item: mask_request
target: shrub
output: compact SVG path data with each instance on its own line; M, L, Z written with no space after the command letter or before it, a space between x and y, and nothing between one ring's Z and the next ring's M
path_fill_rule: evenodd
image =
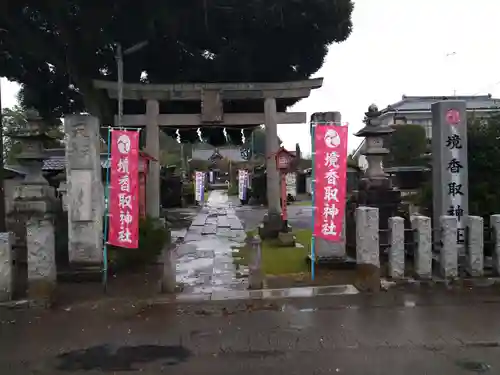
M139 247L136 249L129 249L112 246L108 246L108 256L110 268L117 270L126 270L141 268L156 261L167 243L171 242L170 232L160 220L147 217L141 219L139 225Z

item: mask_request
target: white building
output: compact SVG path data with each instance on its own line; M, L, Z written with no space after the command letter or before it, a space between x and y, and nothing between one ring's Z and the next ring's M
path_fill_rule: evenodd
M432 122L431 105L437 101L446 100L462 100L466 102L467 107L467 111L480 118L487 117L493 112L498 112L500 109L500 99L492 98L491 94L486 95L474 96L454 96L450 97L436 96L409 96L403 95L400 101L391 105L382 110L381 120L383 125L390 126L403 126L407 124L415 124L423 126L428 140L432 139ZM354 153L354 160L357 160L359 167L364 170L367 168L366 158L361 154L365 146L365 140L363 140Z

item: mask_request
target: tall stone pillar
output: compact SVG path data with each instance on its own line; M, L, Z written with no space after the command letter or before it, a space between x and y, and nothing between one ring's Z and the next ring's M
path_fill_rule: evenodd
M160 218L160 166L159 159L160 155L159 148L159 129L158 125L159 103L157 100L148 100L146 106L146 115L147 119L146 128L146 152L156 160L151 160L149 164L146 186L146 209L147 215L153 218Z
M42 175L42 167L44 158L43 141L48 138L45 134L41 119L36 112L29 112L26 125L14 134L10 136L19 140L22 148L21 152L17 158L19 163L26 168L27 172L24 180L20 186L16 187L14 198L14 208L15 214L20 215L26 219L28 279L28 298L37 303L50 304L56 285L57 274L55 256L55 238L53 222L53 214L55 207L55 192Z
M432 118L432 162L433 184L433 224L436 235L435 242L439 243L440 239L439 223L442 215L455 216L458 221L456 242L461 256L466 256L466 233L468 212L468 167L467 124L466 101L446 100L431 104Z
M263 239L268 238L276 238L278 234L283 228L283 221L281 216L280 179L279 171L277 169L275 156L279 149L279 145L277 131L277 115L276 102L275 98L266 98L264 104L265 120L266 142L266 183L268 211L263 220L263 224L259 230L259 234Z
M267 192L268 208L269 214L281 214L280 197L280 189L279 185L280 181L280 176L276 166L276 161L275 156L279 149L279 144L277 132L277 117L276 102L275 98L266 98L264 110L265 112L266 149L266 162L267 184Z
M67 199L68 221L68 256L70 264L75 270L81 267L96 267L95 272L100 271L101 264L103 259L103 233L104 195L101 174L99 120L95 117L87 115L69 115L64 118L65 131L67 135L66 150Z

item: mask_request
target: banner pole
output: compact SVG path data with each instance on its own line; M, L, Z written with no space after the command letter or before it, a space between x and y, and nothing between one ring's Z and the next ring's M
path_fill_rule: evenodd
M105 292L107 291L108 273L108 250L107 246L108 240L109 213L109 196L110 182L111 160L111 135L112 129L108 126L107 149L107 163L106 178L105 201L105 206L104 229L104 234L103 257L103 276L102 280L103 286Z
M312 157L311 185L312 209L312 227L311 250L311 278L314 282L315 276L315 244L316 244L314 232L315 224L315 215L316 211L315 202L315 135L317 123L312 123L312 136L311 134L312 143L311 147L312 153L311 157Z

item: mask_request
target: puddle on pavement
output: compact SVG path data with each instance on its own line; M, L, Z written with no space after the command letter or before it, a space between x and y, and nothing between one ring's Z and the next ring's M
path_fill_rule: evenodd
M460 360L456 362L457 366L465 370L479 374L482 374L490 371L491 367L490 365L484 362L469 360Z
M89 371L96 370L104 372L119 371L141 371L140 365L161 361L166 365L175 365L186 361L192 355L191 351L182 346L166 346L152 345L130 346L124 346L116 348L106 345L102 345L60 354L57 358L59 362L55 369L69 372L80 371Z

